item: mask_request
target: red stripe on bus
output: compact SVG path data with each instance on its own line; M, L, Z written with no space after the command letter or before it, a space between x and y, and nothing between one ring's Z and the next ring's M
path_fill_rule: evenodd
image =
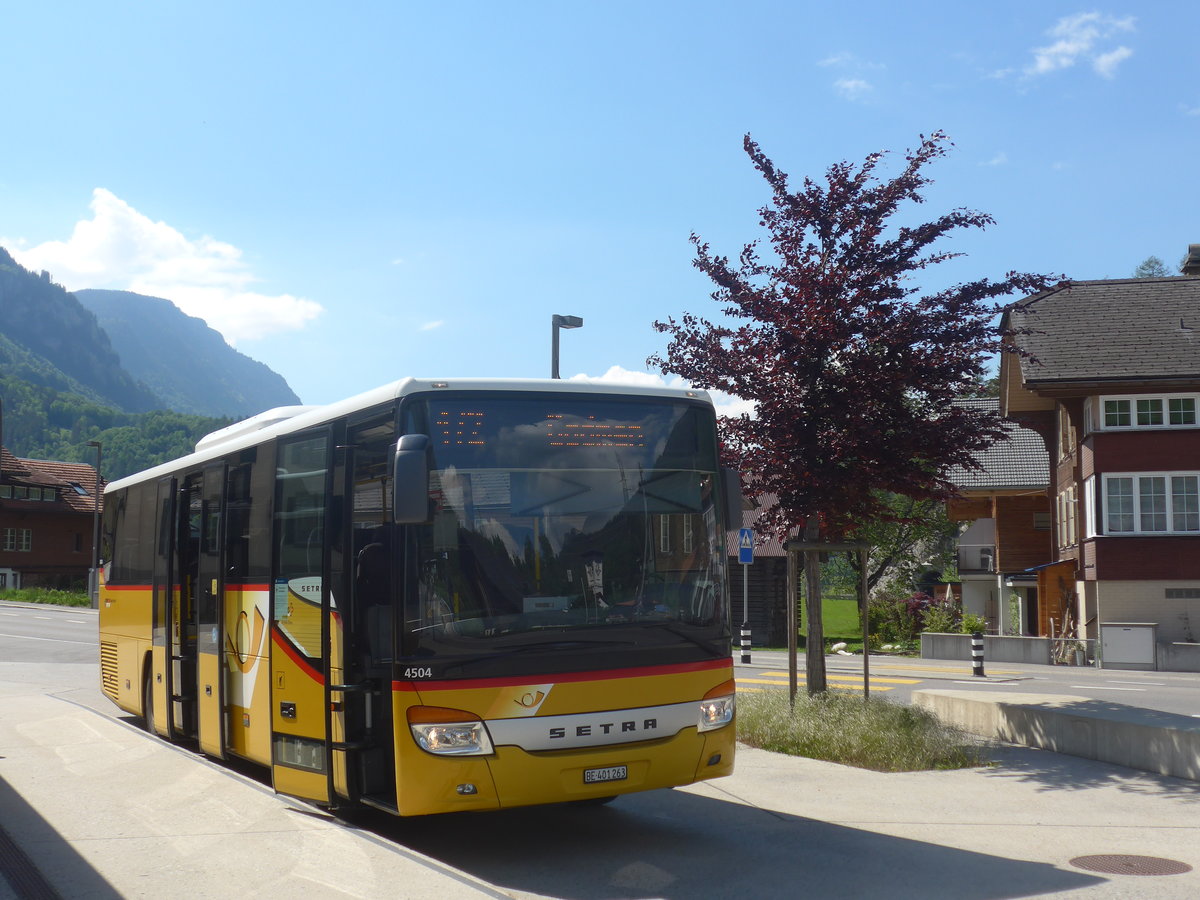
M226 590L238 590L243 592L252 591L260 591L265 592L271 590L271 584L242 584L234 582L228 582L224 585ZM148 591L153 590L153 586L148 584L127 585L104 582L103 587L110 591ZM179 582L175 582L170 585L174 588L179 588Z
M305 657L301 655L282 632L276 627L272 627L272 640L283 652L307 674L320 684L324 685L324 679L322 674L312 667Z
M725 669L732 670L732 660L721 660L609 670L597 670L578 672L549 673L542 675L508 676L478 679L423 681L408 681L392 680L392 691L451 690L505 687L527 685L534 682L551 682L556 684L586 681L597 681L656 676Z

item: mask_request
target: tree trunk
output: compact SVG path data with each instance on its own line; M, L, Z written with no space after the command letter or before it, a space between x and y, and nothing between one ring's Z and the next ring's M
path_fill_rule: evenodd
M821 575L820 550L806 549L805 554L804 572L806 585L805 598L805 610L807 631L806 650L806 682L809 695L824 693L827 689L824 653L823 620L821 602ZM804 532L805 542L815 542L819 536L819 523L814 515L809 519Z

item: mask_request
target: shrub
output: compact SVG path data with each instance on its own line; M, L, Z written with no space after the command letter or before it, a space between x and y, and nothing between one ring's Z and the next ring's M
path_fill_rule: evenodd
M960 625L961 633L968 634L973 634L977 632L982 634L987 632L987 623L985 618L973 613L964 613Z
M939 602L933 602L926 607L923 614L923 631L939 633L954 633L958 631L959 623L959 612L957 607L951 603Z
M985 746L943 723L927 710L877 699L866 702L855 694L829 692L811 697L798 697L793 711L786 692L773 690L756 693L738 693L738 738L749 745L776 752L846 764L879 771L909 771L971 767L986 763Z

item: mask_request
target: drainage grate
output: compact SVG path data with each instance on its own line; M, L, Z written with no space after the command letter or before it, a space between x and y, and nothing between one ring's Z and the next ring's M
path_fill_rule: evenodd
M1165 858L1131 855L1106 854L1076 857L1069 862L1076 867L1105 874L1116 874L1146 876L1158 876L1183 874L1191 871L1192 867L1185 863Z

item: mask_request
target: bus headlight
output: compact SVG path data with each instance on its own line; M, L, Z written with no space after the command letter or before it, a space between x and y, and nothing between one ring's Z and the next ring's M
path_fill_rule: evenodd
M703 732L714 730L723 727L733 721L735 713L735 689L733 681L728 681L710 691L701 702L699 706L698 731Z
M408 710L409 726L415 741L423 750L436 755L487 755L493 752L493 745L485 725L479 718L465 711L431 707L413 707Z

